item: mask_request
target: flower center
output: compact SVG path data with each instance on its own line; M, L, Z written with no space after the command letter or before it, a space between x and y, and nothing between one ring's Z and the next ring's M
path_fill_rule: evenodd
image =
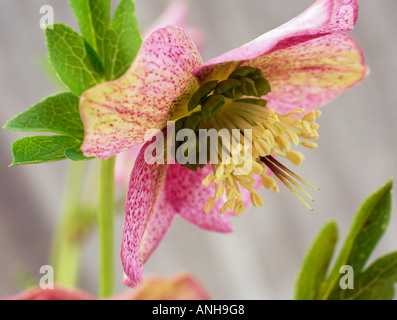
M272 90L270 85L259 69L248 67L237 68L225 81L211 81L204 84L194 93L188 105L188 110L192 112L189 116L178 120L176 124L176 133L181 129L190 129L194 131L198 142L197 155L191 163L181 164L193 170L205 166L208 162L212 165L213 173L207 176L203 182L207 186L214 182L215 186L214 197L209 200L204 209L209 213L218 198L225 197L225 202L220 211L221 215L229 209L240 215L245 211L243 192L242 188L250 193L252 203L256 207L261 207L264 203L255 188L257 181L254 176L260 176L263 186L278 193L279 189L276 181L281 182L310 209L309 205L296 189L313 201L312 197L297 183L300 182L312 188L316 189L276 160L273 155L285 157L295 165L300 165L304 159L304 155L300 152L291 149L291 145L296 146L300 145L307 148L316 148L317 144L308 140L318 138L318 124L314 121L321 115L320 111L312 111L300 118L296 117L305 111L299 108L284 115L278 114L272 109L265 108L267 101L261 98ZM209 145L205 144L207 157L204 162L197 161L204 145L201 133L203 129L210 130L215 129L219 134L214 141L210 141Z

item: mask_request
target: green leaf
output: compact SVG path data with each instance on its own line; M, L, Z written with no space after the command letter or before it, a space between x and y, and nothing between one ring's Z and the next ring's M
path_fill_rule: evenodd
M14 118L6 123L4 128L9 130L29 132L50 132L77 138L78 139L82 140L84 136L84 128L79 111L79 98L72 93L64 93L49 97L18 115Z
M91 160L95 158L93 157L85 157L81 151L77 151L72 149L69 149L65 151L65 156L70 160L74 161L78 161Z
M134 0L121 0L116 10L111 27L107 31L105 41L105 72L107 80L113 80L119 78L127 71L137 54L142 43L135 14Z
M85 91L103 81L103 68L100 60L97 54L85 40L74 30L62 24L55 24L53 29L47 28L46 31L47 43L50 59L59 77L72 92L79 96Z
M107 29L109 28L111 16L111 0L70 0L70 5L77 19L82 35L88 43L98 54L102 61L104 61L105 51L105 37Z
M33 136L20 139L14 142L12 146L12 151L14 158L14 162L10 165L13 166L24 164L33 164L56 161L66 159L65 150L73 149L74 150L79 150L81 142L73 138L59 135L57 136Z
M368 197L363 203L359 209L344 245L335 265L327 281L324 285L321 295L321 299L327 299L331 294L333 290L339 290L338 283L340 276L340 268L345 265L350 265L355 271L355 273L359 273L376 245L386 229L390 218L391 204L391 192L394 181L389 181L386 185L381 188Z
M397 283L397 252L393 252L378 259L363 273L355 281L353 290L340 290L336 291L331 295L330 299L347 300L391 300L394 296L394 284Z
M338 236L337 224L332 220L321 230L308 253L298 275L298 280L296 284L295 295L295 300L312 300L317 298L321 285L325 279L326 273L328 268L334 251Z

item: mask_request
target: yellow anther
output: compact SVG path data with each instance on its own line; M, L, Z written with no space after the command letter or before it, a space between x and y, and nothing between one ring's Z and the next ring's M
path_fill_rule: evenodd
M229 201L228 201L224 203L220 211L220 214L223 214L229 209L228 204L229 206Z
M262 173L263 169L263 168L260 164L255 161L253 161L252 164L252 174L255 174L260 175Z
M228 201L227 200L228 206L228 208L231 210L233 210L235 206L236 200L234 199L236 198L232 199Z
M276 184L275 180L267 175L268 174L264 174L260 177L262 177L262 185L267 189L272 189Z
M310 125L307 121L302 121L302 125L305 133L309 135L312 135L312 131Z
M203 182L202 183L206 186L208 187L215 179L214 175L210 174L203 180Z
M259 208L263 206L263 201L260 196L256 193L252 193L251 196L251 200L253 204L256 208Z
M289 116L300 114L304 112L306 110L302 108L298 108L296 109L295 109L287 113L286 116L291 117Z
M222 163L221 166L220 164L216 172L216 178L220 179L221 178L223 177L224 173L224 167Z
M222 196L224 192L224 185L222 182L222 185L218 185L218 186L215 193L216 194L215 197L218 198L222 197Z
M294 146L300 145L299 144L299 138L295 131L289 128L286 129L287 134L290 139L290 140Z
M237 180L249 184L255 183L255 181L252 177L244 175L240 175L236 176Z
M301 143L302 145L303 146L310 149L314 149L318 147L317 143L312 142L308 141L304 141Z
M212 209L215 203L215 199L213 198L209 200L206 204L205 208L205 212L209 213Z
M294 164L298 166L301 165L301 164L305 158L305 157L302 153L297 151L292 150L286 153L286 158L289 160Z
M265 152L265 155L269 155L271 154L271 150L267 143L263 139L259 139L258 142L262 148Z
M311 111L305 115L305 116L301 119L308 122L312 122L316 120L316 118L315 111Z
M288 140L285 135L281 135L276 137L276 141L280 149L281 150L286 152L290 150L290 144Z
M301 119L285 117L283 117L282 120L286 125L290 127L294 127L300 124L301 124Z
M262 146L259 142L259 140L258 140L254 142L254 148L258 151L259 155L263 156L267 155L266 151L262 148Z
M249 184L242 181L239 182L241 186L251 193L255 193L256 191L252 185L253 184Z
M234 207L234 212L239 216L243 214L245 210L245 207L242 201L236 201L235 208Z
M280 191L279 187L276 183L275 185L272 189L277 195Z

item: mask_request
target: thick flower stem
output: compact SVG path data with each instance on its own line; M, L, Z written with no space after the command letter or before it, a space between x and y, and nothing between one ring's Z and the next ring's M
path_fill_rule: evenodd
M108 160L101 160L100 166L99 187L99 199L98 218L99 236L100 270L99 295L100 298L106 298L112 295L114 290L114 208L114 173L115 157Z
M69 172L65 195L61 211L61 216L54 236L54 240L51 252L50 263L53 266L56 283L73 287L77 285L79 271L79 267L81 248L81 241L77 235L79 224L79 216L81 209L80 195L86 166L86 162L77 162L71 164Z

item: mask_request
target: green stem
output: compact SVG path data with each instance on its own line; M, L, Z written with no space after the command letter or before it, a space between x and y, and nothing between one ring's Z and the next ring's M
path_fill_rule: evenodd
M53 245L51 250L50 263L54 268L54 274L56 283L68 286L75 287L77 284L79 272L79 267L81 248L81 244L77 235L77 231L80 209L80 196L85 168L85 162L76 162L71 164L65 195L62 206L61 215L54 237Z
M114 291L114 211L114 173L115 157L108 160L101 160L100 165L99 188L99 200L98 217L99 239L100 263L100 271L99 294L99 298L106 298L112 295Z

